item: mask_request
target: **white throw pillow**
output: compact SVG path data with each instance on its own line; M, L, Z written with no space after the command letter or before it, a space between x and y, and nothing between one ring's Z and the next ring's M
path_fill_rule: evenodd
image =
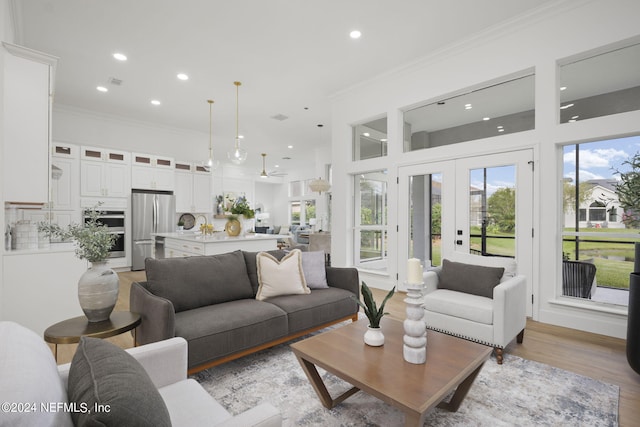
M300 250L294 249L279 261L270 254L263 252L257 253L257 271L259 287L256 296L256 300L264 300L268 298L281 295L302 294L308 294L311 292L306 283L302 267L302 259Z
M59 406L68 402L66 389L60 376L52 352L41 336L23 326L11 321L1 321L0 326L0 392L0 401L15 405L0 413L0 426L73 426L70 413ZM53 405L51 411L42 410L40 404Z

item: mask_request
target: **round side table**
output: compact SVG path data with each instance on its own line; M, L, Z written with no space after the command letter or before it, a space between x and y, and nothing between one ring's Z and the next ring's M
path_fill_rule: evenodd
M89 322L85 315L65 320L55 324L47 328L44 333L44 341L54 344L54 354L57 362L57 348L58 344L67 344L78 343L81 337L85 336L97 338L106 338L118 335L133 330L134 345L136 345L135 329L141 322L141 316L137 313L125 311L112 312L110 319L99 322Z

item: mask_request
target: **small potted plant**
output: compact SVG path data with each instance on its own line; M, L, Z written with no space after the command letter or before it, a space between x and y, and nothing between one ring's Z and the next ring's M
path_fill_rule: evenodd
M184 222L183 220L179 220L177 223L178 231L183 231L184 229Z
M369 324L368 329L364 336L364 342L371 346L382 346L384 343L384 336L380 327L380 322L383 316L388 313L384 313L384 307L386 303L393 295L395 291L395 285L387 294L379 308L377 306L370 289L363 281L361 287L361 292L363 296L364 303L357 299L356 302L362 307L365 314L369 320Z

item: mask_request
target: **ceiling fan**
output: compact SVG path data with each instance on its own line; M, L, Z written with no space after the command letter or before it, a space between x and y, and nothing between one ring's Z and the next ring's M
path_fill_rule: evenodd
M261 178L276 177L283 177L289 174L287 172L275 170L266 172L266 153L261 153L263 161L263 168L260 174Z

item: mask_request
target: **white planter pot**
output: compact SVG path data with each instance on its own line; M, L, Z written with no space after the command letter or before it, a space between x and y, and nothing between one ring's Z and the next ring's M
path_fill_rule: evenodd
M369 325L367 330L364 335L364 340L365 344L372 346L382 346L384 343L384 336L382 332L381 328L373 328Z

